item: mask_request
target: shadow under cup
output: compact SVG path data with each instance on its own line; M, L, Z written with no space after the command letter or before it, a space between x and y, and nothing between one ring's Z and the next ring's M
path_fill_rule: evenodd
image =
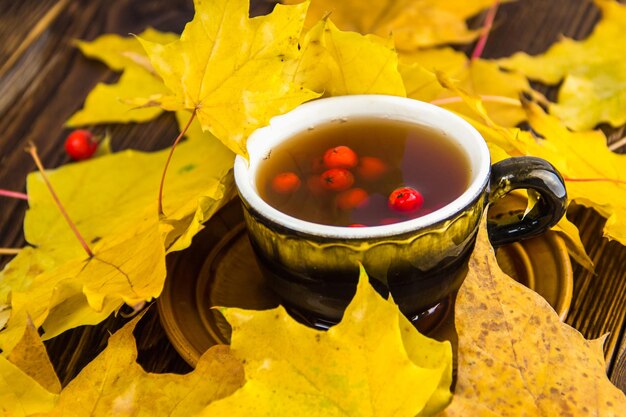
M538 158L523 157L507 159L491 167L489 152L483 138L474 128L458 116L433 105L399 97L369 95L327 98L307 103L284 115L273 119L268 127L257 130L248 140L250 162L239 156L235 162L235 178L244 209L244 216L250 240L262 270L269 284L289 310L309 325L323 329L340 321L346 307L354 295L359 274L359 263L363 264L373 286L384 296L391 295L407 318L415 321L458 289L462 283L485 205L490 198L498 198L517 188L531 188L538 192L538 202L524 218L513 224L500 225L490 224L488 230L492 244L506 243L539 234L557 222L565 212L566 194L562 178L550 164ZM412 123L438 130L457 143L467 156L471 172L469 185L462 195L442 208L419 218L389 225L360 228L335 227L307 222L284 214L263 201L256 190L256 171L263 158L276 146L310 127L351 118L389 119Z

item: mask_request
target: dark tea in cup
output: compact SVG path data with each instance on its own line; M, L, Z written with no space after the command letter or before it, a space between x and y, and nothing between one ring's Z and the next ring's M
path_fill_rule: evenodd
M400 97L361 95L328 98L312 101L270 121L270 125L254 132L246 142L250 158L236 157L234 172L250 240L259 264L270 286L289 310L312 326L323 328L338 322L355 291L359 273L359 264L363 265L373 286L384 296L391 294L403 313L414 322L418 322L461 286L486 202L500 198L515 188L531 188L541 195L531 211L514 223L489 225L488 232L493 244L506 243L539 234L557 222L564 213L567 199L562 178L547 161L529 157L511 158L491 165L488 147L478 131L458 116L434 105Z
M372 118L355 118L335 121L306 130L272 149L259 165L256 186L261 197L269 204L281 212L310 222L333 226L352 227L380 226L412 219L431 213L452 202L466 190L471 177L471 168L466 153L454 142L448 139L443 132L407 122Z

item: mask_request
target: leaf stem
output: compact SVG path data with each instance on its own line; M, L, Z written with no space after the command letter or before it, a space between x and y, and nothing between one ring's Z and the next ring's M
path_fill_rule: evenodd
M22 249L12 248L0 248L0 256L5 255L17 255L21 250Z
M564 176L563 179L568 182L607 182L619 184L626 184L626 180L613 179L609 178L572 178Z
M80 233L78 229L71 219L68 214L53 188L46 174L42 163L38 155L36 146L30 141L29 145L26 149L33 159L49 191L55 203L71 229L85 251L90 258L95 256Z
M180 133L176 138L172 145L165 164L163 171L159 188L158 203L158 212L159 216L164 216L163 205L163 192L165 179L168 168L175 149L177 145L187 131L196 115L197 109L194 109L189 120L183 129Z
M0 189L0 196L24 200L28 200L28 195L24 193L18 192L2 189Z
M608 149L612 151L615 151L625 145L626 145L626 136L622 138L613 143L608 146Z
M477 59L481 57L491 30L493 25L494 20L499 6L499 0L491 6L486 15L481 34L471 55L471 60Z
M478 97L485 102L493 102L517 106L521 106L521 102L519 100L507 97L502 96L486 95L479 95ZM432 100L430 103L438 106L455 103L459 103L464 101L462 97L457 96L448 97Z

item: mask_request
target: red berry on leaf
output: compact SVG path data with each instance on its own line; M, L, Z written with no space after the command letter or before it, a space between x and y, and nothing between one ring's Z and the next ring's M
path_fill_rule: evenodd
M342 192L337 196L336 201L337 207L342 210L351 210L355 208L359 207L365 204L369 196L367 192L361 188L353 188Z
M360 158L359 164L357 168L357 171L361 178L367 181L373 181L378 179L387 172L388 168L386 163L379 158L375 157L364 156Z
M276 192L282 194L288 194L292 193L296 191L300 188L301 182L300 178L293 172L284 172L275 176L272 181L272 189Z
M327 170L321 174L322 183L324 188L335 191L342 191L346 190L350 188L354 182L354 178L351 172L346 169L340 168L334 168Z
M93 134L86 130L75 130L68 135L65 142L65 149L67 154L73 159L78 161L88 159L94 155L98 146L98 142L94 140Z
M324 165L328 168L344 168L349 169L354 167L358 164L358 159L357 155L353 150L346 146L337 146L326 151L323 157Z
M407 213L417 211L422 205L424 201L423 196L416 189L409 187L402 187L394 190L390 195L388 200L388 204L390 208L396 211Z

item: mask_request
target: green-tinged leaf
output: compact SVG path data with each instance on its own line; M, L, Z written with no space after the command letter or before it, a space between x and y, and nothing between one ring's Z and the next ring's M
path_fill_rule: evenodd
M0 274L0 304L11 305L11 316L5 329L0 332L0 348L8 350L20 339L28 316L45 331L44 338L51 338L72 327L100 322L124 303L136 305L160 295L166 273L164 258L167 250L177 250L188 246L194 233L201 229L199 221L207 218L232 196L231 168L234 155L215 139L181 144L173 158L165 183L164 209L167 216L159 223L156 204L160 179L168 150L152 153L125 151L66 166L49 172L49 178L66 209L96 256L88 258L55 206L39 174L31 174L28 179L29 208L25 220L25 235L28 242L37 248L26 248L12 260Z

